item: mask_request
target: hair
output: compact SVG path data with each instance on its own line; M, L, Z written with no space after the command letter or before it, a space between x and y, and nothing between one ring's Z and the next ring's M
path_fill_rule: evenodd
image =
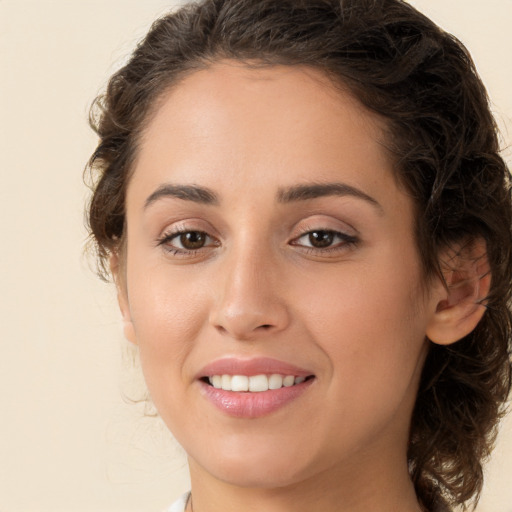
M440 503L463 504L472 499L476 504L482 485L482 462L491 451L498 421L503 414L511 384L510 340L512 334L510 305L512 266L511 201L509 172L499 153L498 134L484 87L468 52L460 42L402 0L205 0L187 5L156 21L124 67L111 77L105 94L97 98L91 110L91 125L101 139L87 166L92 176L93 193L88 212L89 229L97 251L98 270L103 279L108 277L108 256L122 245L125 226L125 194L140 137L162 94L194 70L206 68L220 59L233 59L255 66L300 65L321 70L336 83L346 88L371 111L384 118L387 128L386 143L394 158L398 181L412 197L416 206L416 240L426 276L441 275L439 256L441 249L484 239L492 278L484 316L474 331L450 347L431 344L423 372L411 424L408 453L409 469L420 502L429 511Z

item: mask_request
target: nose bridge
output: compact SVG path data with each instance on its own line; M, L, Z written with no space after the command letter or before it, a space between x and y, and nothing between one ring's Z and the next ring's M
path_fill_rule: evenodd
M219 269L219 289L216 302L211 315L211 321L214 326L221 331L229 334L237 339L251 339L263 333L274 332L285 328L288 323L288 312L282 295L276 258L272 253L267 244L250 242L247 237L239 243L228 249Z

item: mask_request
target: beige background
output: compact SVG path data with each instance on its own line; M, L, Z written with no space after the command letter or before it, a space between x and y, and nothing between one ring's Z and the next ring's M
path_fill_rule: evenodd
M188 488L184 456L158 421L144 416L144 406L124 403L122 395L138 393L137 372L132 370L123 344L113 289L95 279L81 253L84 237L82 208L87 192L81 180L81 171L96 142L86 123L89 104L155 17L174 4L161 0L0 0L0 212L1 232L0 273L0 324L2 332L0 359L0 512L158 511ZM455 33L469 46L494 101L494 108L508 144L512 141L512 0L418 0L412 1L445 28ZM487 485L478 512L512 512L512 418L503 425L499 443L488 471Z

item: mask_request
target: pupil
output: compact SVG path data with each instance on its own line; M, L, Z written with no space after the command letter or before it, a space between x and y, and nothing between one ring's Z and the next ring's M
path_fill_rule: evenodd
M319 248L327 247L331 245L333 241L334 237L334 233L327 231L317 231L309 233L309 240L312 246Z
M198 249L203 247L205 243L206 238L204 233L200 232L188 232L180 235L180 241L183 247L187 249Z

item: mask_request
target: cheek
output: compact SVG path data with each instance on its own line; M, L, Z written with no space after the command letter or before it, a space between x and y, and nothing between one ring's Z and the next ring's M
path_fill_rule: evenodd
M304 313L307 317L307 326L315 340L329 356L335 379L357 383L357 389L370 388L376 390L386 384L403 388L409 384L421 364L428 315L423 305L423 294L419 284L421 273L415 257L398 259L394 252L390 251L387 258L384 251L378 264L349 269L330 279L317 280L309 288Z
M128 280L129 286L128 293L131 313L135 329L139 336L139 342L150 344L157 350L160 342L168 346L170 339L165 344L165 338L185 338L192 335L201 328L203 322L197 321L204 311L205 297L205 288L192 277L186 273L170 272L165 263L151 265L139 265L134 257L131 265L128 269Z
M187 377L185 374L187 358L194 345L189 341L197 338L207 318L205 289L191 280L173 278L165 268L157 267L142 272L128 273L130 311L134 332L139 349L141 364L150 393L155 402L159 402L159 395L163 396L168 389L179 389L175 385Z
M388 425L408 425L415 398L427 347L422 322L410 319L415 309L412 300L395 289L379 289L375 281L365 294L359 283L346 284L346 294L340 293L337 302L325 300L324 307L318 307L315 313L317 329L315 340L328 358L331 369L327 379L326 396L330 404L337 404L324 413L330 416L330 425L336 425L336 435L344 439L356 439L355 446L363 448L370 439L377 438L380 431Z

